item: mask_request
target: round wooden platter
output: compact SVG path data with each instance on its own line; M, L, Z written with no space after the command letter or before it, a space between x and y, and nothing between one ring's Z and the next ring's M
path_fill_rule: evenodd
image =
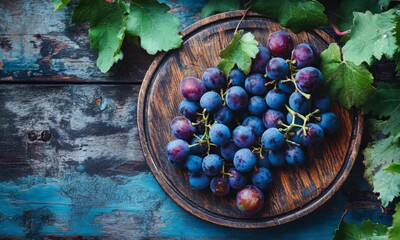
M188 183L188 173L184 170L175 169L168 161L165 155L165 145L173 139L169 125L170 121L176 116L180 115L178 105L183 98L180 93L180 83L183 78L191 76L201 78L203 71L207 68L216 66L220 60L219 53L231 40L236 26L243 15L244 11L235 11L212 16L202 20L192 25L183 31L183 43L181 48L158 56L151 65L146 75L139 94L138 113L138 127L143 151L148 164L156 179L168 195L181 207L192 214L207 221L224 226L239 228L260 228L278 225L297 219L311 212L328 200L338 189L347 177L352 167L357 154L361 139L363 124L362 116L356 111L347 111L337 105L333 105L333 110L337 115L340 121L340 129L337 134L330 136L316 149L307 151L307 161L302 167L285 167L281 169L272 169L274 179L273 188L266 192L266 201L264 207L260 213L252 216L243 215L238 210L235 203L235 193L228 197L216 197L209 190L201 191L193 190ZM239 28L253 33L259 44L265 46L268 37L272 32L283 29L280 25L265 17L249 12ZM286 30L291 33L296 44L306 42L313 44L320 53L334 40L323 31L318 30L296 34Z

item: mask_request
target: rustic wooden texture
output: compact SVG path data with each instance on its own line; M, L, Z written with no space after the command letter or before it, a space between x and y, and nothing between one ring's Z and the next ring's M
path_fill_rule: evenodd
M169 123L175 116L180 115L178 108L179 103L183 98L180 93L180 83L183 78L190 76L201 78L203 70L217 65L220 59L218 54L229 42L233 35L237 24L244 12L238 11L229 13L221 14L200 21L183 32L184 42L180 49L158 57L151 66L146 76L140 93L138 111L138 119L141 139L147 161L156 178L166 192L184 209L205 220L225 226L241 228L256 228L274 226L296 219L314 210L332 196L342 184L348 175L356 157L361 140L362 130L362 118L360 114L354 111L349 112L335 105L333 109L340 121L340 131L326 140L321 147L307 153L308 160L305 165L299 168L288 168L273 170L274 182L272 189L266 193L266 203L260 214L253 216L247 216L240 213L236 206L234 194L229 198L220 198L207 191L200 192L191 188L188 182L188 174L177 170L167 161L164 151L166 144L173 138L169 128ZM249 14L241 24L241 29L253 33L260 44L265 46L268 37L271 33L283 29L278 24L258 15ZM321 30L309 33L292 34L295 44L306 42L311 43L320 53L334 40Z

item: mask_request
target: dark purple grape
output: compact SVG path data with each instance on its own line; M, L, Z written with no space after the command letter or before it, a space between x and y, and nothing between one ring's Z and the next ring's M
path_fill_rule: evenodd
M308 147L314 147L323 141L324 135L323 129L318 125L313 123L307 123L306 125L308 129L306 132L306 136L303 132L303 130L300 134L300 141L303 146Z
M224 159L224 160L228 161L232 161L236 152L240 149L240 148L236 146L232 140L227 143L221 146L220 151L221 154Z
M246 78L245 83L245 87L248 93L252 94L253 95L259 95L257 96L264 95L267 91L267 87L264 85L268 82L267 81L262 74L258 73L254 73L256 74L252 74Z
M186 159L186 160L185 164L189 172L193 173L196 172L200 172L202 169L202 158L196 155L189 155Z
M222 107L214 113L214 120L219 123L223 124L228 125L232 122L234 115L232 111L226 106L224 106Z
M261 155L261 157L259 153L254 153L255 156L257 161L257 167L261 167L268 168L270 167L270 164L268 158L268 153L264 151L263 151Z
M267 129L270 128L278 128L280 125L277 123L280 121L284 122L284 116L281 112L274 110L271 109L269 110L263 114L263 118L262 119L264 124Z
M197 124L193 127L195 127L195 132L197 135L204 134L205 130L205 124L203 123L199 123L201 124Z
M271 187L272 181L272 175L270 171L266 168L262 167L260 167L253 172L252 179L253 184L258 188L262 190L266 190Z
M268 62L271 58L271 54L269 50L265 47L261 46L258 46L259 51L258 52L255 58L255 59L252 60L251 71L253 73L258 73L265 74L265 69Z
M228 179L227 178L217 177L219 176L212 178L210 185L210 188L214 195L215 194L217 196L224 196L228 194L230 190L230 187Z
M243 188L237 193L236 200L236 204L241 213L248 214L254 214L260 211L264 205L264 201L265 201L263 192L259 189L256 187L252 185L248 185Z
M292 123L293 117L291 113L289 111L286 116L287 123L290 124ZM303 124L303 120L299 117L295 117L295 122L293 123L301 125Z
M239 86L244 87L244 83L246 78L246 76L244 72L237 68L233 68L229 73L228 77L228 81L231 82L232 86Z
M183 97L188 100L193 101L199 101L202 95L206 92L206 88L203 82L197 78L193 77L190 77L183 79L180 85L180 90Z
M293 83L294 82L286 82L282 83L282 81L278 81L277 85L279 89L286 93L286 94L290 94L295 91L295 87Z
M331 100L329 96L327 95L319 95L314 98L314 103L313 105L315 109L319 109L320 111L320 113L328 112L331 105Z
M251 172L254 168L256 164L256 159L250 149L246 148L241 148L243 149L238 150L235 155L233 161L235 168L240 172Z
M210 176L215 176L221 173L222 167L222 161L220 157L218 155L214 154L209 154L203 159L202 164L202 169L204 172L205 173Z
M323 76L321 72L317 69L313 67L306 67L301 69L296 73L295 77L296 83L299 89L304 92L307 93L313 93L318 91L319 90L323 80Z
M248 106L248 111L253 115L259 116L263 114L266 110L267 109L267 105L265 99L259 96L254 96L250 98Z
M285 153L283 149L280 149L276 151L271 151L268 155L268 159L270 164L275 167L279 167L284 165L285 161Z
M307 67L312 65L316 57L315 50L311 45L306 43L302 43L302 44L297 45L294 49L292 53L292 60L296 60L295 65L297 68L302 68Z
M196 137L194 137L191 142L190 144L193 145L190 148L190 153L194 155L198 155L200 156L206 154L207 150L207 146L206 143L199 143L199 139ZM199 135L200 138L204 137L202 136L204 135ZM194 145L195 144L197 145Z
M261 137L261 136L265 130L265 127L261 119L261 118L253 116L249 116L243 121L242 125L245 126L250 127L253 131L257 137Z
M169 161L176 166L182 166L186 157L189 155L189 146L187 142L180 139L176 139L169 142L166 147L166 155Z
M265 100L268 106L273 109L278 110L284 108L287 101L287 97L285 93L281 90L279 89L271 89L267 94L265 98Z
M219 146L220 146L228 142L231 137L231 133L229 128L226 125L218 123L216 123L211 126L209 134L211 142Z
M172 131L172 133L176 138L186 140L191 140L195 132L195 128L192 125L191 121L188 119L184 117L178 116L173 119L170 124L170 127Z
M290 140L295 142L299 144L301 144L300 136L300 132L301 128L297 127L296 127L292 129L291 133L293 133L293 135L292 135Z
M275 80L279 80L286 79L286 78L289 74L289 66L287 62L282 58L277 57L272 59L268 62L266 69L266 71L268 78Z
M189 176L189 182L191 187L198 190L207 189L205 188L209 187L210 182L210 178L203 172L200 172L196 173L191 173Z
M294 43L293 45L293 40L290 34L286 32L282 31L278 31L271 34L268 39L268 47L271 52L274 56L276 56L287 59L290 55L293 49Z
M300 147L296 146L290 146L285 152L285 156L286 162L290 165L294 166L297 165L301 165L304 163L305 159L305 155L303 151Z
M207 88L215 90L219 90L220 89L226 85L226 79L223 73L217 68L209 68L203 73L202 80L204 84Z
M200 100L200 105L203 109L207 109L208 112L213 112L219 109L222 105L222 100L221 96L218 93L211 91L204 93Z
M323 113L319 116L320 118L320 119L317 123L323 130L325 134L333 134L336 132L338 125L338 119L336 115L334 113L330 112L325 112L327 113Z
M289 105L291 109L300 114L305 115L310 112L311 108L311 101L305 98L301 93L297 92L294 92L290 95L289 100Z
M191 120L196 120L197 118L197 113L202 111L201 110L200 103L191 101L184 99L186 100L181 101L179 105L179 111L187 118Z
M244 109L247 107L248 101L248 95L246 91L241 87L237 86L232 86L234 87L229 88L226 94L226 98L225 98L227 106L231 109L235 111Z
M255 143L256 137L255 133L253 131L250 127L244 126L237 126L234 130L232 136L232 138L235 144L240 148L250 147Z
M261 142L264 147L269 150L275 151L281 148L285 142L285 138L283 134L279 132L280 131L276 128L269 128L263 133L261 138Z
M228 178L230 187L234 189L240 189L245 186L247 181L246 176L238 171L234 168L232 168L228 170L229 176Z

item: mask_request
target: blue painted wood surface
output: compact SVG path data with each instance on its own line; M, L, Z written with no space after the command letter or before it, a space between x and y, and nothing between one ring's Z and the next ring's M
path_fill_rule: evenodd
M87 25L73 25L69 23L71 12L70 7L55 13L49 1L10 1L0 0L0 80L9 82L0 86L0 238L6 237L37 238L63 236L82 236L105 237L114 239L169 238L288 239L330 239L348 205L369 202L378 203L376 196L372 194L362 176L363 167L359 159L345 184L334 197L316 211L296 221L274 228L255 230L242 230L225 228L202 221L182 210L160 188L147 167L141 152L137 134L136 115L136 104L140 83L153 57L147 55L141 50L124 44L125 59L106 74L101 74L95 65L96 54L88 48ZM171 12L181 19L183 28L199 19L199 12L206 1L183 1L161 0L172 8ZM392 215L384 213L377 207L361 204L368 207L349 211L345 220L358 223L367 218L390 225ZM91 84L98 81L116 83L109 85ZM46 140L42 134L47 130L52 136ZM34 84L45 80L52 85ZM21 81L28 84L12 84Z

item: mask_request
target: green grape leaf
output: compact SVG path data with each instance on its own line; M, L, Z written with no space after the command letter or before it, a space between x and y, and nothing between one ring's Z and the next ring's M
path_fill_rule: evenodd
M222 70L227 76L230 71L236 64L245 74L249 74L251 67L252 59L254 59L259 50L257 46L259 44L255 39L254 35L248 32L244 34L244 30L240 30L233 36L232 40L220 53L221 60L218 65L218 68Z
M400 174L389 171L383 170L388 166L393 163L400 163L400 148L399 139L392 136L388 136L390 137L380 140L374 142L364 150L364 155L365 159L364 162L366 169L364 174L366 178L372 186L375 193L379 193L379 198L383 206L386 207L392 201L394 197L399 196L400 192Z
M347 61L349 61L359 65L364 62L370 65L374 58L379 60L384 56L391 59L397 50L395 34L395 18L394 11L393 9L386 12L378 14L372 14L369 10L365 13L354 12L354 24L348 35L349 39L342 49L343 53L343 58Z
M60 10L64 7L69 4L71 0L52 0L53 6L54 4L55 11L59 11Z
M253 10L257 12L265 15L269 17L277 19L282 26L289 28L295 32L299 32L303 30L311 29L322 26L327 24L327 18L324 12L325 9L323 5L316 0L273 0L265 1L259 0L253 3Z
M377 91L373 93L363 107L363 113L369 113L380 118L387 118L382 128L384 134L391 134L395 137L400 137L400 84L386 84L382 83L377 86Z
M394 215L393 216L393 222L391 227L389 227L388 231L388 235L390 240L396 240L400 239L400 204L397 204L396 207L395 211L396 211Z
M391 0L379 0L379 6L383 9L387 9L389 6Z
M126 18L127 6L125 3L116 2L112 3L106 3L102 0L92 0L90 1L96 5L96 8L92 9L90 20L90 26L89 35L91 48L97 51L98 53L97 65L102 72L107 72L115 62L122 58L122 54L120 52L121 45L125 35L125 30L124 19Z
M396 74L397 72L396 76L400 77L400 54L398 54L398 56L396 58Z
M212 15L218 13L230 11L240 9L240 0L211 0L202 8L201 13L201 18L204 18Z
M160 51L167 51L171 49L177 48L182 44L182 39L178 32L178 27L180 26L180 22L178 18L168 13L169 8L167 5L158 3L156 0L135 0L131 2L130 12L126 20L126 30L130 35L139 36L140 38L141 47L145 49L150 54L154 54Z
M77 6L74 8L72 16L72 23L82 23L90 20L91 16L96 13L95 8L96 10L97 2L99 1L93 0L88 0L86 1L80 0Z
M357 66L351 62L345 61L342 60L339 46L335 43L331 43L326 50L321 53L320 69L324 76L324 81L323 83L324 87L334 99L338 100L343 107L349 109L353 106L358 107L362 106L367 99L374 91L372 84L373 82L373 76L364 65Z
M382 9L380 5L377 1L378 0L354 0L350 1L340 1L336 14L338 16L335 22L337 27L342 31L350 30L350 29L353 25L353 19L354 17L353 12L364 12L368 10L372 12L373 13L379 13L383 10Z
M377 223L373 223L369 220L361 222L360 227L352 223L347 223L343 221L340 223L339 227L335 232L333 240L384 240L388 239L386 234L388 229L385 225Z
M385 168L386 171L390 171L396 173L400 173L400 163L393 163L391 164Z

